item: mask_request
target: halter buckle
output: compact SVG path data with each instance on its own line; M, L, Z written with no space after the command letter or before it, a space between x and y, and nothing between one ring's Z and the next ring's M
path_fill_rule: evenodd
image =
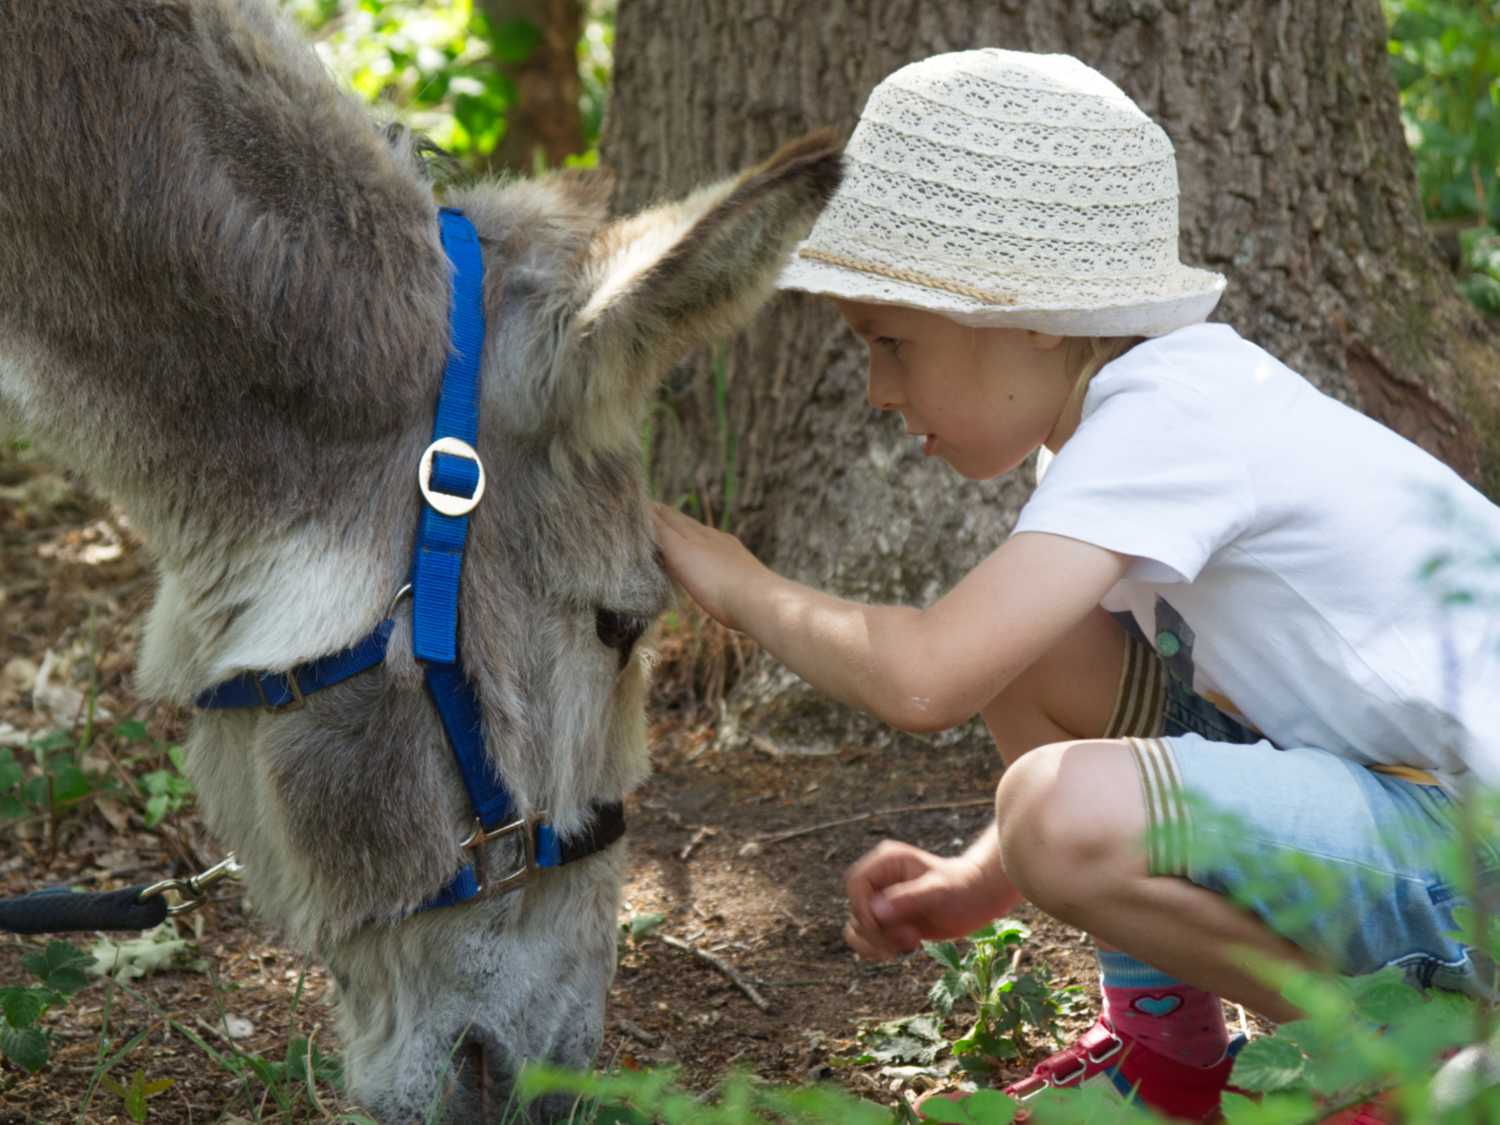
M290 698L278 704L272 704L269 700L260 674L251 673L251 679L260 698L262 710L273 713L279 713L300 710L305 706L304 695L296 678L295 669L287 672L274 674L284 679Z
M536 863L536 828L547 819L545 811L536 811L526 816L488 831L484 829L481 822L476 817L474 830L459 845L473 854L473 863L479 894L502 894L526 884L541 870ZM521 866L509 874L491 883L486 882L485 846L492 841L511 834L521 834L523 857Z
M474 448L459 438L445 435L432 442L422 453L418 469L418 481L420 490L427 504L436 511L447 516L465 516L477 506L484 492L486 481L483 464ZM438 452L474 461L477 468L477 481L472 495L467 497L446 493L433 488L431 481L434 457Z

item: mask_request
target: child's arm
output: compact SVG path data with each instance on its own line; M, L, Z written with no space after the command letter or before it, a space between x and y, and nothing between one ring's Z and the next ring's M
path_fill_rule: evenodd
M658 540L668 571L708 613L727 626L745 632L818 690L907 731L943 730L971 718L1092 609L1124 573L1129 558L1077 540L1032 532L1011 537L930 609L867 605L834 597L780 577L759 563L737 540L662 505L655 506Z

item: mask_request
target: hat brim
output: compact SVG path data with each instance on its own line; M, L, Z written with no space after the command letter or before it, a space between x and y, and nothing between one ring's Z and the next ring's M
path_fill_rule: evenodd
M1170 292L1161 296L1145 296L1090 308L1060 307L1036 304L989 305L959 294L795 255L777 280L777 288L843 299L912 308L932 312L969 326L1022 328L1062 336L1158 336L1206 320L1220 300L1227 284L1223 275L1180 264L1170 278Z

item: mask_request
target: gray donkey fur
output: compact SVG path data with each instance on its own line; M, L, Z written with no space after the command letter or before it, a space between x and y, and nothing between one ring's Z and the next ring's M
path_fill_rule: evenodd
M128 511L158 559L160 582L139 661L142 692L181 702L241 669L280 670L355 642L382 618L409 565L420 500L414 481L447 348L448 269L436 231L434 193L405 134L379 131L265 0L0 0L0 403L23 429ZM490 753L524 809L547 809L562 833L579 827L590 802L619 799L644 777L645 656L598 626L601 609L646 625L670 596L650 535L637 425L659 374L692 345L733 331L767 295L780 262L837 185L840 161L827 136L811 136L737 178L629 219L608 221L602 187L566 179L480 184L446 196L476 223L487 267L481 451L490 485L471 522L461 593L461 654L476 682ZM516 894L407 918L455 872L471 816L410 647L409 616L403 608L385 665L314 696L296 713L214 712L194 721L188 761L211 830L247 864L251 901L296 944L329 963L339 982L346 1061L355 1097L384 1119L489 1119L501 1114L515 1067L526 1058L584 1066L598 1046L613 960L622 848L548 874Z

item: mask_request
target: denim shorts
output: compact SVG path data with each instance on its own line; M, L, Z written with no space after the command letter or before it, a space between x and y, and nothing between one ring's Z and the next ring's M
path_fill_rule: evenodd
M1460 940L1454 909L1467 903L1438 869L1440 856L1458 850L1454 800L1444 788L1376 771L1318 748L1278 747L1168 674L1158 736L1128 739L1140 770L1151 829L1148 850L1151 874L1181 876L1246 906L1274 930L1340 973L1360 976L1388 966L1400 967L1412 983L1496 998L1495 964ZM1492 877L1500 868L1492 849L1480 861Z

